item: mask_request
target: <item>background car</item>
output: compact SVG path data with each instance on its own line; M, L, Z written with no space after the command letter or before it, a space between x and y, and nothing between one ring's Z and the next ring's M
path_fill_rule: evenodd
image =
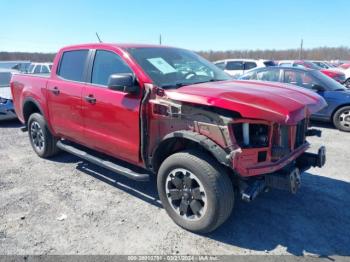
M31 63L28 69L27 68L27 73L30 74L49 74L51 72L52 64L53 63Z
M31 63L31 62L27 60L19 61L21 60L16 61L18 60L14 61L0 61L0 68L5 69L12 69L17 70L21 72L26 72L28 68Z
M327 69L336 69L336 67L325 61L313 60L311 61L309 61L316 65L322 68Z
M227 73L235 78L236 78L248 71L252 69L257 68L272 66L276 66L275 65L274 61L270 60L265 60L261 59L257 60L251 59L228 59L224 60L220 60L213 63Z
M299 67L317 70L321 71L324 74L335 80L340 83L344 83L346 79L345 74L338 70L330 69L326 69L322 68L315 64L309 61L303 60L282 60L277 63L280 66L295 67Z
M253 70L243 75L238 79L245 80L254 80L269 81L287 83L311 90L316 92L326 100L328 106L311 116L313 120L327 121L333 122L336 127L340 130L350 132L350 90L348 90L342 85L323 74L318 70L293 67L270 67L268 68L261 68Z
M12 101L12 96L10 88L10 81L13 73L17 73L18 71L10 69L1 69L0 67L0 120L4 120L17 118L16 114L15 113Z

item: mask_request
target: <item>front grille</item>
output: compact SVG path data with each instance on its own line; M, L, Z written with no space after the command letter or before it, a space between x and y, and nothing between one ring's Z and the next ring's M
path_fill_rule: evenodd
M304 144L305 140L306 124L305 118L304 120L300 121L297 125L296 130L295 147L296 148Z

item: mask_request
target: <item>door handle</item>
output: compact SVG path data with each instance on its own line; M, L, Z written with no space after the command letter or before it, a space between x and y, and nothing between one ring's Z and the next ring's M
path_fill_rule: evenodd
M86 95L85 99L88 103L95 104L96 102L96 98L92 95L91 94L87 96Z
M53 94L58 95L60 92L59 88L57 87L55 87L51 90Z

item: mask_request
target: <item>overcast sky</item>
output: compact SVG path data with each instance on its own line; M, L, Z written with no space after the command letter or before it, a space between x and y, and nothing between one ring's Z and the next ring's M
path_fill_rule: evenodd
M62 0L58 1L40 0L31 1L11 0L2 0L0 4L1 21L0 40L0 51L20 51L55 52L63 46L80 43L93 42L97 41L95 32L99 32L103 42L120 42L157 43L161 32L164 44L195 50L261 49L278 49L297 48L300 44L300 39L304 38L304 47L309 48L323 46L350 46L350 21L349 16L350 0L252 0L248 1L220 0L213 1L207 0L138 0L111 1L97 0Z

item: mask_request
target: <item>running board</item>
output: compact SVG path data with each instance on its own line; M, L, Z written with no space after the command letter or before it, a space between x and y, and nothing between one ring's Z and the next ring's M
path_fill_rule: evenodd
M103 160L103 159L92 155L87 152L77 148L70 144L66 143L63 141L58 141L57 143L57 147L62 150L88 161L99 166L107 169L111 171L127 177L134 180L139 181L148 181L149 179L149 174L145 173L138 173L130 169L117 164L107 160Z

